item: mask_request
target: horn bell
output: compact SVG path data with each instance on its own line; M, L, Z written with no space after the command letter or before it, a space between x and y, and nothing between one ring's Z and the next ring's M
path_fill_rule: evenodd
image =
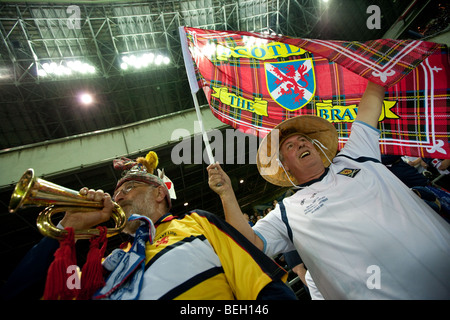
M39 215L37 219L37 226L39 230L43 235L57 239L63 239L67 233L67 231L55 227L51 219L53 214L69 210L86 211L91 211L103 208L103 201L92 201L81 195L77 191L66 188L36 177L33 169L29 168L23 175L16 185L10 200L9 209L9 213L15 213L21 209L32 207L46 207ZM120 233L126 225L127 219L125 213L115 201L112 216L116 227L107 229L107 236L110 237ZM87 239L100 234L99 229L87 229L85 230L75 230L75 239Z

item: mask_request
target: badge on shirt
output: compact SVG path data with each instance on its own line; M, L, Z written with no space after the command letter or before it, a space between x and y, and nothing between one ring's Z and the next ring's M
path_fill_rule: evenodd
M362 169L355 169L345 168L339 172L337 173L339 174L353 178L357 175L356 174Z

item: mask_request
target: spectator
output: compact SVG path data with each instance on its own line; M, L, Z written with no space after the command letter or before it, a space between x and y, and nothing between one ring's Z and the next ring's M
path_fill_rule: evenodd
M167 187L161 178L153 174L158 162L155 154L150 152L146 158L138 158L136 162L126 159L117 160L115 167L126 170L126 174L119 181L114 192L114 199L122 208L129 219L124 231L134 237L125 250L117 249L104 261L105 272L109 273L104 285L90 298L97 299L123 300L132 299L198 299L202 300L217 299L297 299L284 282L287 277L286 272L244 238L226 222L207 212L199 210L177 215L170 214L171 201ZM57 247L56 240L44 238L42 242L33 248L2 290L2 298L13 298L39 277L46 276L41 273L48 268L48 261L42 258L51 256ZM79 191L90 200L103 201L104 207L98 211L87 212L67 211L60 224L65 228L86 229L108 220L112 214L113 203L111 197L101 190L90 190L84 188ZM56 299L58 295L46 298Z
M208 166L209 186L221 197L226 219L252 242L269 256L296 250L301 256L321 294L327 299L450 299L450 284L448 276L450 268L450 226L385 167L381 162L378 123L385 91L383 87L369 82L358 107L358 116L352 125L350 137L337 156L338 136L336 129L330 122L315 116L298 116L280 123L261 143L257 155L258 169L265 180L280 186L292 186L298 190L293 196L283 199L277 208L250 228L241 217L240 210L228 177L218 164ZM280 133L276 146L270 144L275 129Z

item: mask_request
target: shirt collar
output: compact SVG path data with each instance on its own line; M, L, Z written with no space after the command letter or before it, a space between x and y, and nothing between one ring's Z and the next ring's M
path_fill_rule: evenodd
M160 217L155 224L155 226L156 228L159 224L173 220L175 218L170 212Z
M322 180L328 173L329 172L329 168L327 167L325 167L325 170L323 174L319 177L315 179L313 179L303 184L298 185L298 187L306 187L311 185Z

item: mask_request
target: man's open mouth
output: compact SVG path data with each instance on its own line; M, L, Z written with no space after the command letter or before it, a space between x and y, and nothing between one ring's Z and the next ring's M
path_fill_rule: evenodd
M301 159L305 157L310 155L310 152L308 151L304 151L306 152L303 152L300 156Z

